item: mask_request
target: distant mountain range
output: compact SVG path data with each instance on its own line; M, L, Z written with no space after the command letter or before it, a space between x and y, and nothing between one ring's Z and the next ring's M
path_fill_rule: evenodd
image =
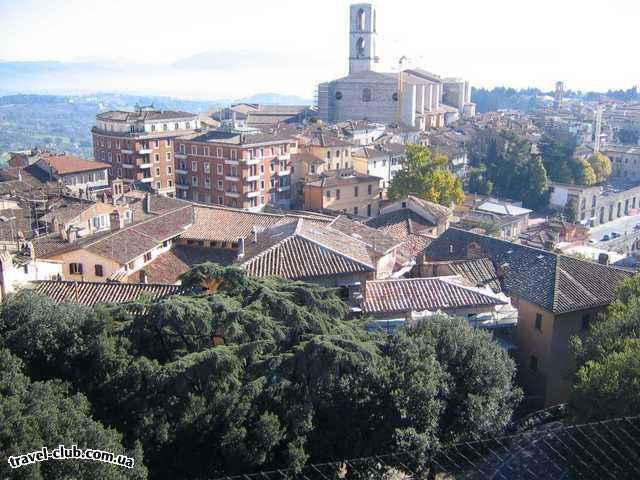
M32 61L26 62L0 61L0 95L24 93L71 95L105 91L128 94L139 94L170 96L198 99L230 99L237 98L258 103L310 104L315 85L327 78L330 67L314 60L297 58L295 63L290 58L277 52L262 52L255 50L228 51L206 52L163 65L134 63L118 58L81 58L71 62L48 61ZM258 89L270 92L284 92L280 94L264 94L249 96Z

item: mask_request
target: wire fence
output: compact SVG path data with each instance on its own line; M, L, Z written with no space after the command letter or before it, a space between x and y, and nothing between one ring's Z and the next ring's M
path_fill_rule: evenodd
M395 480L451 480L455 479L474 480L486 479L501 480L528 480L541 479L558 480L589 479L640 479L640 417L630 417L574 426L564 426L556 422L532 432L510 436L456 444L446 448L422 451L390 453L371 457L308 465L298 472L291 470L279 470L220 477L214 480L361 480L368 479Z

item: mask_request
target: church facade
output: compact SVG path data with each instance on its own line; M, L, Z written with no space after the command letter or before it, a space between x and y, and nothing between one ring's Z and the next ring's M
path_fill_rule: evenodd
M398 123L422 130L441 127L461 117L470 117L475 115L475 107L470 100L470 88L469 83L459 79L445 79L421 69L405 69L396 73L375 71L380 59L376 55L376 11L374 6L368 2L350 5L349 52L349 74L345 77L318 85L318 111L321 120L332 123L363 119L378 123Z

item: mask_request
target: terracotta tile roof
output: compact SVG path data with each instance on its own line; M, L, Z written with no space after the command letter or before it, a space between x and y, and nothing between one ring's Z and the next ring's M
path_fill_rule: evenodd
M193 221L193 209L191 204L183 202L181 208L166 211L158 215L149 215L141 221L130 225L120 230L112 231L86 237L71 243L65 241L58 235L51 235L34 239L33 243L35 250L36 257L45 258L66 252L83 249L112 260L122 265L151 250L166 240L180 235Z
M431 278L391 279L384 280L367 281L361 306L363 313L371 314L382 313L403 313L413 311L425 311L449 310L468 307L501 305L507 303L493 295L476 288L465 286L460 281L460 277L435 277Z
M453 261L449 263L449 267L456 275L460 275L473 285L479 287L489 287L494 293L498 293L502 291L501 285L497 275L495 267L490 258L486 257L482 258L474 258L465 260Z
M332 222L328 224L328 227L339 231L349 236L367 244L371 248L376 251L383 254L400 245L401 241L385 232L370 227L365 224L353 221L344 216L338 216Z
M240 238L247 238L252 232L254 227L262 230L276 224L282 219L282 215L254 213L235 209L231 209L212 207L194 206L194 223L183 233L183 238L198 240L236 241Z
M109 111L98 114L97 118L102 120L130 122L135 121L147 121L166 120L189 119L196 117L196 115L192 113L182 111L162 110L145 110L132 112L120 110Z
M353 170L330 170L321 174L318 179L306 183L306 185L327 188L342 186L355 185L363 183L374 183L377 192L379 180L380 182L380 177L360 173Z
M252 234L254 227L261 231L286 219L302 217L317 223L328 223L331 219L310 215L309 217L299 214L257 213L232 208L195 205L194 210L194 222L181 237L187 239L234 242L241 238L247 238Z
M368 226L381 231L401 242L401 246L399 250L401 263L410 262L415 259L418 254L422 252L432 239L428 234L435 225L431 222L425 219L408 209L401 209L374 217L366 222Z
M310 163L310 164L321 165L325 163L325 161L317 156L309 152L304 151L299 153L291 154L291 164L294 165L300 161L306 161Z
M179 245L164 253L155 258L151 263L145 265L143 269L147 277L147 282L154 283L162 283L173 284L179 281L179 276L195 265L207 262L213 262L226 266L230 265L235 261L237 254L233 251L223 251L220 249L212 249L203 247L187 246L181 246ZM140 282L140 272L136 272L128 277L127 281L133 283Z
M58 303L69 301L88 306L93 306L99 303L124 303L138 299L142 296L155 300L166 296L180 294L182 287L177 285L151 284L114 283L94 282L53 281L34 281L36 291L51 298Z
M489 257L495 266L504 270L503 286L506 294L515 294L530 302L550 312L558 314L608 305L614 298L617 284L633 274L629 271L526 246L454 228L450 228L425 249L425 259L437 261L466 259L467 255L467 247L474 242L479 247L477 251L479 255Z
M40 158L40 161L51 167L56 173L61 175L73 173L97 170L110 168L112 166L106 163L85 159L70 155L65 155L61 156L53 156Z
M330 226L303 219L293 219L288 222L271 228L259 234L257 243L248 243L246 249L246 256L241 265L253 275L261 276L278 275L290 278L304 278L326 276L359 272L376 271L376 258L380 253L374 254L371 246L362 239L358 239Z

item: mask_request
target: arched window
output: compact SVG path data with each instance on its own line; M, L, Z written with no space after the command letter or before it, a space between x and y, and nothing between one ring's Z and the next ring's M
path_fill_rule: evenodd
M358 56L364 56L365 54L365 43L364 38L360 37L358 40L356 45L357 53Z
M370 102L371 100L371 89L369 88L364 88L362 92L362 101L365 102Z
M358 12L356 22L357 26L357 30L362 31L366 30L365 29L365 13L364 9L360 8Z

